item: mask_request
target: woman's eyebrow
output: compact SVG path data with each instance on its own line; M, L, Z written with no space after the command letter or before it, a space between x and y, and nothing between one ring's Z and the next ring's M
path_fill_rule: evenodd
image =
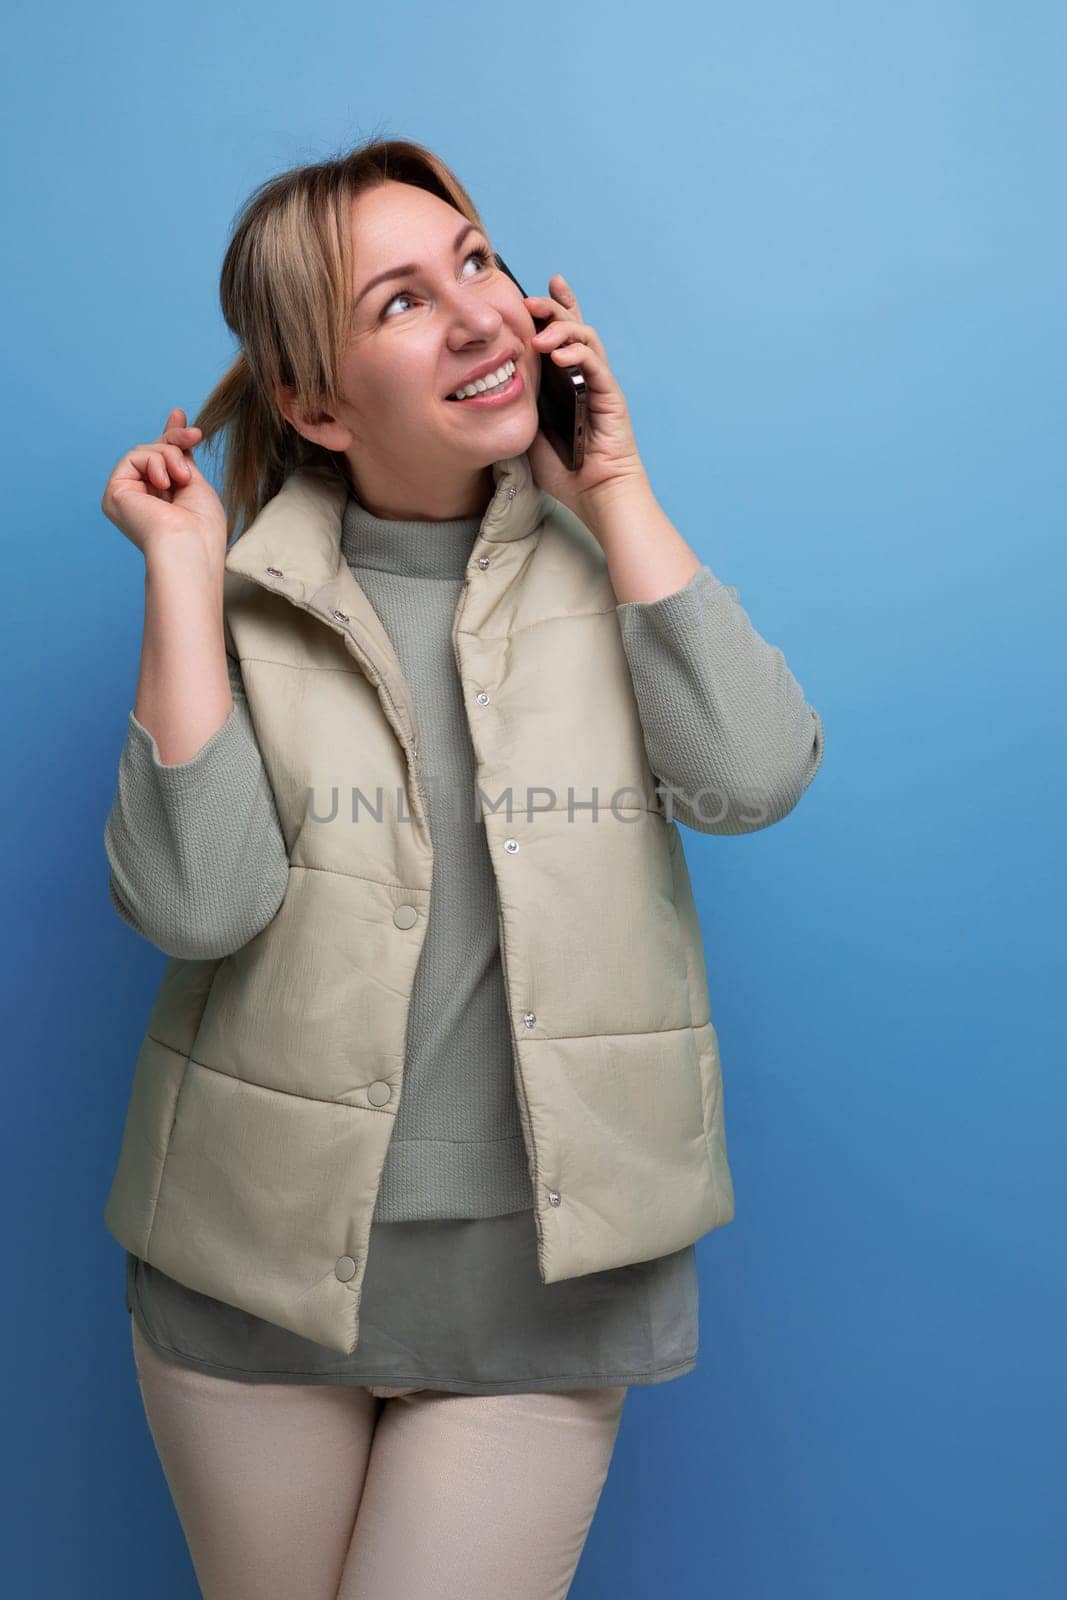
M385 271L371 278L357 296L354 304L357 305L369 291L384 281L399 277L404 277L416 274L420 270L417 263L408 263ZM468 221L456 236L453 242L453 252L457 251L469 233L482 231L476 225Z

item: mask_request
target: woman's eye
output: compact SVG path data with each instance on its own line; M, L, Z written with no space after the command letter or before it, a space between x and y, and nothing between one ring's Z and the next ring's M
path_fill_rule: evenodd
M483 245L470 251L465 259L464 265L473 257L478 258L484 267L490 264L490 251ZM386 319L389 309L399 300L409 300L414 297L406 291L400 291L393 296L383 309L381 314L382 320Z

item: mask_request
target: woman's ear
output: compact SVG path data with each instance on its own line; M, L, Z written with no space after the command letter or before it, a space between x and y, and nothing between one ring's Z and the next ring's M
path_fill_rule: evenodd
M320 411L313 415L306 413L297 405L295 392L291 387L278 384L274 390L275 401L281 414L302 437L330 451L336 452L345 450L351 439L351 433L328 412Z
M274 399L279 411L284 418L300 431L301 431L297 421L299 414L295 405L295 392L290 388L277 383L274 389Z

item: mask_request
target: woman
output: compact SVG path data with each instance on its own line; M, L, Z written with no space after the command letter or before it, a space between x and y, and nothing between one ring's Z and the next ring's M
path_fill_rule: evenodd
M423 146L386 140L271 180L245 206L223 264L222 308L242 350L191 428L175 409L158 439L127 452L110 477L102 509L145 555L146 601L141 670L105 836L115 909L170 957L141 1047L106 1224L127 1251L127 1305L144 1408L205 1596L552 1597L567 1594L606 1477L628 1387L691 1372L697 1353L696 1239L733 1218L719 1063L696 914L674 816L706 833L750 833L789 813L822 761L822 725L783 660L657 506L605 348L561 275L528 300L501 268L469 194ZM584 467L568 473L536 425L543 355L584 371L591 411ZM219 435L227 443L221 500L193 462L193 449Z

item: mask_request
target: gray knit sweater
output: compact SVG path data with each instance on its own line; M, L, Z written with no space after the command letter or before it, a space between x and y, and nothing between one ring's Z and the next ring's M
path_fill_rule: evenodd
M471 803L476 775L462 690L451 648L451 625L480 518L430 523L379 519L350 497L343 518L342 553L384 624L412 689L418 716L434 853L431 913L412 994L404 1084L374 1216L380 1221L501 1216L531 1207L532 1191L515 1096L506 1002L498 946L495 884L484 833ZM823 759L823 727L777 648L768 645L753 628L736 595L703 564L683 588L655 602L625 602L616 608L652 771L671 787L676 817L701 832L738 833L767 825L793 808ZM155 740L130 710L115 798L104 829L112 902L127 923L167 954L199 959L228 954L257 934L276 913L287 885L288 861L270 786L258 751L237 663L229 657L234 705L226 721L190 760L163 765ZM766 810L708 821L680 797L705 791L760 796Z

